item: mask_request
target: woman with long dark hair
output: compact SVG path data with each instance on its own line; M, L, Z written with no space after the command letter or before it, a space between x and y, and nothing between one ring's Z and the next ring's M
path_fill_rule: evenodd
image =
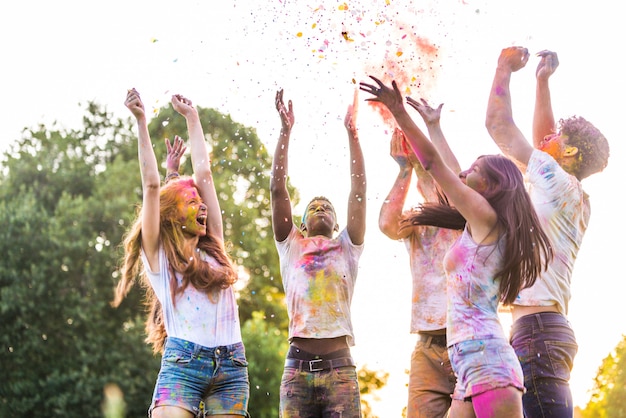
M417 217L414 222L429 224L434 220L441 226L465 224L462 234L445 255L444 262L447 278L447 342L449 355L457 380L449 417L522 417L522 395L524 388L521 366L505 335L497 313L499 303L512 304L521 289L532 285L552 256L549 240L542 229L525 188L521 172L511 160L499 155L481 156L466 170L457 175L448 167L435 147L412 120L405 108L403 98L395 81L388 87L372 76L376 85L361 83L361 89L376 96L367 100L383 103L391 111L424 169L434 178L450 201L451 206L431 205L423 207L423 218ZM432 210L436 210L436 216L427 216ZM416 101L408 97L409 103Z

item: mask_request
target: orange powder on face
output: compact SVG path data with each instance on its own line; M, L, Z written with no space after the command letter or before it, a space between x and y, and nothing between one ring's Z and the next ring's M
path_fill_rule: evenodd
M549 154L558 161L562 156L563 146L562 142L557 135L548 135L541 144L541 150Z

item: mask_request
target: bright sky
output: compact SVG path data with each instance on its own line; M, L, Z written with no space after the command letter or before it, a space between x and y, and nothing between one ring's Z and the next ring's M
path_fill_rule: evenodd
M624 275L618 265L618 239L626 235L614 190L623 190L624 145L620 109L613 109L626 94L618 42L626 38L618 7L613 1L545 0L512 1L508 0L366 0L348 1L240 0L235 2L150 0L93 2L61 0L53 1L16 1L0 17L0 44L3 55L0 150L4 150L19 137L23 127L56 121L65 128L80 127L84 111L79 105L95 100L117 116L130 116L123 104L127 88L137 87L149 109L165 106L173 92L185 95L202 107L213 107L254 128L272 154L281 125L273 101L277 88L285 88L285 98L293 100L296 120L290 153L291 180L306 203L313 195L326 194L336 207L343 226L349 185L347 139L342 121L356 85L370 74L408 80L411 96L428 98L434 105L444 101L442 125L449 142L464 168L480 154L497 152L484 127L486 102L500 49L513 45L527 46L532 54L546 48L558 52L561 65L551 80L553 104L557 118L580 114L595 124L608 137L613 152L607 170L583 181L592 203L592 219L576 265L569 316L580 344L571 381L575 404L584 407L598 367L626 332L623 307ZM377 228L378 211L398 172L389 154L390 133L380 116L361 100L358 124L366 160L368 181L368 232L352 309L357 343L353 353L358 363L390 372L389 382L375 411L382 417L397 417L405 404L408 362L416 339L409 334L410 284L408 260L403 244L388 240ZM514 75L512 85L514 115L522 131L530 138L536 57L532 55L527 67ZM436 46L436 56L422 46Z

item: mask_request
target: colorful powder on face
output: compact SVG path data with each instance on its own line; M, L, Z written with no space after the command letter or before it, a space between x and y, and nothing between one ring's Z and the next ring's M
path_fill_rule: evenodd
M180 215L179 223L181 223L183 230L184 230L190 233L197 233L198 231L197 219L202 201L197 190L193 187L189 187L184 189L176 195L176 206Z

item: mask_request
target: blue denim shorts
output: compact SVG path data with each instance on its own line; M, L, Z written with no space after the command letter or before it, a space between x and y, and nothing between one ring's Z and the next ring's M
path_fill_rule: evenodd
M248 367L243 343L210 348L188 341L176 338L167 338L159 372L149 412L150 417L154 408L161 406L176 406L189 411L198 417L223 414L248 415L249 388Z
M460 342L448 348L449 357L454 371L457 376L457 383L452 398L458 400L467 400L472 397L494 389L512 386L523 392L524 388L522 371L520 363L512 347L506 339L494 338L493 339L471 340Z

